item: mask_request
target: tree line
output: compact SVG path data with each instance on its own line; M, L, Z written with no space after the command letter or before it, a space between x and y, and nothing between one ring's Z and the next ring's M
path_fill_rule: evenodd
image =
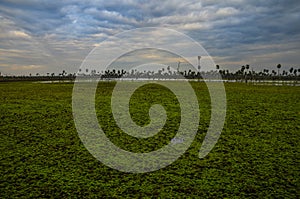
M206 80L207 79L220 79L220 77L224 80L247 82L270 80L273 81L300 81L300 67L299 69L291 67L288 71L285 70L281 71L281 64L278 64L273 70L265 69L259 72L250 69L250 65L247 64L240 67L237 71L233 72L226 70L221 69L220 65L216 65L215 70L207 71L198 71L190 69L188 70L179 70L178 66L177 71L173 70L168 65L166 68L162 68L155 72L153 71L143 71L133 70L127 71L123 69L118 70L116 69L110 69L103 71L99 71L87 69L81 69L76 73L68 73L64 70L60 73L57 74L53 73L46 73L46 75L40 75L38 72L34 75L30 74L26 76L4 76L0 74L0 81L28 81L61 80L73 80L77 77L86 78L94 77L106 80L123 78L122 79L181 79L183 78L192 80L195 79L202 80L204 76Z

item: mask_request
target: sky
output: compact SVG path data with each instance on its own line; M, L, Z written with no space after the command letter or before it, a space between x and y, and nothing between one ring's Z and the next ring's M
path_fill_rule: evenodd
M164 0L153 0L149 1L143 0L55 0L0 0L0 71L2 75L22 75L35 74L58 73L64 70L70 73L76 72L85 58L96 47L100 47L102 42L117 34L138 28L154 27L169 28L187 35L199 43L222 69L228 69L236 72L242 65L249 64L252 69L260 71L264 68L276 69L276 65L280 63L284 71L292 67L300 69L300 0L266 0L262 1L248 0L225 0L221 1L213 0Z

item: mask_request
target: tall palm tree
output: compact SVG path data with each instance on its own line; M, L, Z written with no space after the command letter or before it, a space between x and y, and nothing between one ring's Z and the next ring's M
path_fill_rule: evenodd
M291 74L292 74L294 70L292 66L289 71Z
M247 64L245 68L248 70L249 70L250 66Z
M244 72L245 68L244 64L241 68L241 71Z
M245 68L246 69L245 80L246 84L248 80L247 79L248 72L250 67L248 63Z
M216 65L216 69L218 73L222 72L220 70L219 71L220 67L219 65ZM222 75L222 74L221 73L221 75Z
M278 71L278 75L279 77L280 73L281 64L278 64L277 67Z
M180 63L182 62L178 61L177 69L177 73L179 73L180 65Z
M245 71L246 67L244 65L240 68L242 69L240 70L242 74L242 79L246 80L245 79Z

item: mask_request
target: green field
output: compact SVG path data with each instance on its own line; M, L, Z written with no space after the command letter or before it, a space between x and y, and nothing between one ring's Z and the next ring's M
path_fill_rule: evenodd
M131 198L150 197L172 198L177 197L230 198L300 198L300 149L299 145L300 125L300 87L286 86L275 86L249 85L242 83L225 83L227 99L227 113L225 125L218 143L205 159L198 159L198 153L210 121L210 100L205 83L191 82L199 100L201 116L198 133L193 143L186 153L171 165L158 171L141 174L124 173L107 167L92 156L83 145L77 134L72 114L72 83L56 83L48 84L25 82L13 82L9 83L0 83L0 139L1 159L0 198L52 198L125 197ZM113 82L101 82L98 87L96 100L97 115L100 123L113 143L127 150L135 152L148 152L159 148L168 143L175 134L179 122L178 117L178 105L174 96L168 90L154 84L141 88L132 96L131 105L131 112L133 120L140 125L145 125L149 121L147 109L152 104L162 102L166 107L168 115L168 120L162 131L153 138L142 140L128 136L117 128L110 111L110 96L114 86ZM144 94L146 89L150 94Z

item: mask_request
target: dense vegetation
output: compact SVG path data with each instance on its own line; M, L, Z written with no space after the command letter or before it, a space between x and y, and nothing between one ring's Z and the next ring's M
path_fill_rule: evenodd
M154 172L142 174L132 174L119 172L104 165L93 157L85 148L78 136L73 122L71 101L73 83L57 83L47 84L27 82L0 83L0 151L0 198L30 197L34 198L53 197L57 198L76 197L84 198L105 196L124 197L159 196L163 198L167 197L242 198L246 197L257 198L299 198L300 176L299 166L300 102L300 87L286 86L269 86L249 85L242 83L226 83L227 103L227 114L225 126L218 143L208 156L203 159L198 159L198 152L210 121L210 99L204 83L192 82L200 103L201 119L197 136L189 150L180 158L168 167ZM114 82L101 82L98 88L97 103L98 117L100 122L113 142L127 150L136 151L150 151L167 143L174 134L170 128L178 127L177 112L178 107L174 101L174 95L169 95L167 90L157 86L151 85L141 88L132 98L132 117L138 124L142 125L148 122L146 111L140 111L139 106L159 102L155 99L161 97L166 106L171 105L168 111L169 119L166 126L157 138L144 141L135 140L118 131L108 107L103 105L109 105L111 92L114 86ZM142 92L146 90L150 93L147 98Z

